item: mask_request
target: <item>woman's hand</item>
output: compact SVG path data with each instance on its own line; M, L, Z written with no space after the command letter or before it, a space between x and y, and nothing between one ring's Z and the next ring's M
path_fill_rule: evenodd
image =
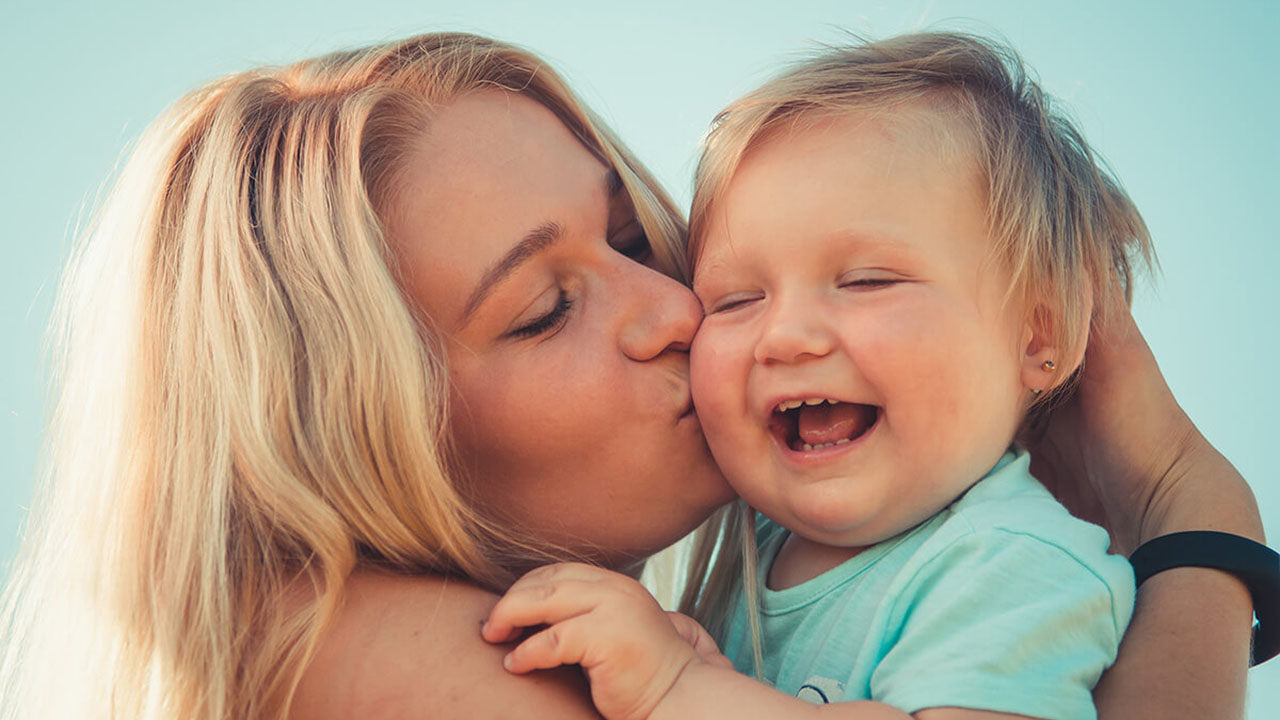
M1128 555L1141 543L1161 535L1188 530L1220 530L1263 541L1261 521L1253 494L1235 468L1207 442L1174 399L1122 298L1114 297L1106 323L1096 323L1086 353L1084 369L1076 394L1050 415L1045 434L1027 443L1032 453L1032 471L1074 514L1105 526L1111 533L1113 550ZM1116 663L1103 676L1093 695L1100 719L1242 718L1253 614L1249 594L1238 578L1214 569L1177 568L1153 577L1139 588L1133 619L1123 640Z
M1263 541L1261 522L1251 490L1233 466L1207 442L1175 400L1122 298L1115 296L1105 322L1095 322L1079 384L1073 396L1050 414L1044 434L1030 441L1033 473L1074 513L1109 529L1115 551L1130 554L1140 543L1162 534L1195 529L1221 530Z
M701 663L732 667L703 628L687 616L665 612L644 587L630 577L589 565L565 563L536 568L515 583L493 609L481 632L488 642L500 643L515 640L526 627L549 625L524 640L504 658L504 666L513 674L577 663L586 671L597 710L607 718L647 718L690 664Z

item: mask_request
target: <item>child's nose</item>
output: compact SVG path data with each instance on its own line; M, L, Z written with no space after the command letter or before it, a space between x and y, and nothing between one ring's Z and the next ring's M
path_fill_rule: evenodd
M794 363L826 356L835 348L835 337L826 321L821 317L821 311L805 303L791 302L776 302L769 312L755 351L755 359L758 364Z

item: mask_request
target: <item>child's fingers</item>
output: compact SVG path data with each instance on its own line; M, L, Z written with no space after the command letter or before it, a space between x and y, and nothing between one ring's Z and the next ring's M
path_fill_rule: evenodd
M521 628L533 625L554 623L578 615L606 602L631 602L656 604L646 590L633 579L605 569L581 563L559 563L541 567L527 573L515 582L491 612L488 620L482 628L482 636L489 642L508 642L518 637Z
M528 572L516 581L508 591L529 589L540 586L568 582L585 582L598 583L608 587L613 591L625 595L651 597L646 589L634 579L616 572L581 563L558 563L540 567Z
M495 605L482 629L482 635L485 640L496 643L507 642L518 636L522 628L537 625L558 623L591 611L609 596L609 590L591 581L570 580L535 584L527 584L521 587L514 586Z
M520 634L522 630L522 626L503 625L498 625L491 619L486 619L481 626L482 639L488 642L496 644L501 644L510 642L516 639Z
M586 652L586 644L590 639L589 620L583 617L576 617L553 625L533 635L522 642L505 657L503 663L505 668L512 673L520 674L539 669L546 669L563 665L580 664Z

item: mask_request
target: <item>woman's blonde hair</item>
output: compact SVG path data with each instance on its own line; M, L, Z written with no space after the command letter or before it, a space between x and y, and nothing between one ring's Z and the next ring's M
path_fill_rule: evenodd
M798 64L720 112L707 136L698 168L690 221L690 266L696 262L717 205L747 154L785 129L833 115L852 112L908 112L938 126L945 141L974 160L986 184L987 214L994 258L1008 268L1011 278L1008 296L1030 310L1059 356L1060 371L1072 372L1082 359L1091 321L1098 322L1108 303L1093 301L1119 290L1129 299L1135 267L1155 261L1148 231L1137 209L1068 118L1053 105L1013 50L979 37L954 33L921 33L829 49ZM736 533L752 533L754 513L742 504L719 515L722 536L705 535L699 541L682 607L714 630L723 629L724 614L744 563L754 579L754 542L738 542ZM1065 381L1041 397L1033 412L1042 412L1070 387Z
M4 660L0 704L5 718L283 718L325 622L334 615L347 574L359 563L400 571L459 574L498 590L523 566L565 557L565 551L496 527L468 507L451 471L445 357L426 320L405 303L381 218L394 198L401 164L430 123L431 109L463 93L491 87L522 94L549 108L601 161L617 170L658 256L672 275L684 277L684 220L656 183L546 65L523 50L469 34L438 34L225 77L183 99L145 132L69 266L56 313L58 399L50 433L49 467L4 604Z

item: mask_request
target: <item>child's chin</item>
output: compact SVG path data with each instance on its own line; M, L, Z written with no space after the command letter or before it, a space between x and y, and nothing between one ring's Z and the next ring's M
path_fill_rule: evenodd
M831 478L793 489L788 494L789 514L795 527L789 529L813 541L832 546L851 547L877 542L885 530L882 526L885 519L885 496L878 488L868 487L868 483L850 478Z

